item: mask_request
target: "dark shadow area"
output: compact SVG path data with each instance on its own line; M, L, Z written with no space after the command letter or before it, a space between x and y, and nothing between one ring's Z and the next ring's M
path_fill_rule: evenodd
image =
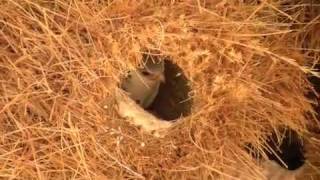
M291 129L287 128L281 131L281 137L284 137L282 138L279 144L276 134L274 133L268 137L264 145L268 148L264 151L267 156L269 160L272 160L276 162L282 167L289 170L295 170L299 168L304 165L305 161L303 141L302 140L296 132ZM251 155L257 159L261 159L261 154L259 154L257 150L254 149L252 145L248 145L246 148Z
M191 89L189 85L189 81L185 75L182 69L177 65L173 63L167 59L163 61L165 61L165 83L162 83L160 86L159 92L153 103L151 105L147 110L151 111L155 115L161 119L169 121L173 120L190 115L191 111L192 104L192 100L189 96Z
M302 166L303 165L305 161L304 152L303 142L302 141L296 132L290 129L286 129L285 131L284 129L284 138L280 144L277 142L277 138L275 133L274 133L268 138L267 143L270 147L275 153L267 151L266 153L269 159L275 161L284 168L287 168L289 170L295 170ZM284 162L287 166L287 167L283 164Z

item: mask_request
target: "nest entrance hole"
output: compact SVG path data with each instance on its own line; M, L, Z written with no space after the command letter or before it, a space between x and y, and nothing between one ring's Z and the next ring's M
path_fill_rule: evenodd
M161 83L159 89L158 93L154 100L149 107L145 108L144 109L158 118L162 120L169 121L173 121L186 116L190 115L191 111L192 104L192 100L189 96L191 89L189 85L189 81L185 75L183 69L176 64L172 62L172 60L167 57L161 55L155 54L157 55L151 54L143 54L143 63L149 58L155 60L159 60L164 62L164 72L165 82ZM140 102L134 101L140 106ZM130 92L128 92L129 96L130 98Z
M181 117L185 117L191 114L192 101L189 96L191 89L189 85L189 81L185 75L181 67L174 63L168 59L164 59L165 67L165 77L166 81L160 85L159 92L154 101L149 108L146 109L156 116L164 120L171 121L175 120Z
M272 132L272 134L267 137L266 142L263 143L265 147L264 152L267 156L268 159L275 162L283 168L290 170L294 170L298 169L305 164L305 154L304 156L305 151L303 141L296 131L289 128L284 128L279 132L281 132L280 137L280 143L277 136L276 132ZM260 159L262 156L259 151L250 144L246 148L247 151L257 159Z

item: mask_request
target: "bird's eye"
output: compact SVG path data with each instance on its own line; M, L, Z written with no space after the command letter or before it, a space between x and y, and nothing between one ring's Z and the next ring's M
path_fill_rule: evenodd
M149 76L151 74L147 71L142 71L142 74L145 76Z

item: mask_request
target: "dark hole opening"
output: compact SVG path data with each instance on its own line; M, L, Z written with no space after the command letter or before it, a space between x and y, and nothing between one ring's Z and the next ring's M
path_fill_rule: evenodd
M152 103L144 109L163 120L170 121L183 117L190 115L191 111L192 101L189 97L191 90L189 82L182 69L178 65L173 63L169 58L162 56L158 54L143 54L143 62L151 64L149 60L155 61L159 61L164 63L164 72L165 82L161 82L158 92ZM129 75L122 81L121 86L122 89L128 92L130 97L130 88L133 94L131 97L135 102L141 106L145 105L145 100L142 102L137 99L137 93L136 88L132 88L135 85L131 82L138 82L136 87L140 86L141 90L138 91L142 91L148 87L141 88L141 81L129 79L134 77ZM148 70L144 69L142 63L137 69L142 77L152 77L152 73L148 72ZM150 97L147 92L146 97ZM152 65L151 68L155 66ZM131 83L130 85L127 84Z
M183 117L190 115L191 112L192 100L189 96L191 89L189 85L189 82L182 69L177 65L173 63L169 59L164 60L165 64L165 83L160 84L159 92L154 101L151 105L147 110L148 110L158 117L164 120L171 121Z
M303 143L301 139L297 133L293 130L288 128L281 130L281 135L284 136L280 144L278 143L276 135L274 131L270 136L268 136L266 141L265 143L269 148L264 151L270 161L271 159L281 166L289 170L295 170L301 167L305 163L304 148ZM251 144L246 147L246 148L255 158L259 159L261 158L261 154L257 153L258 152Z
M280 145L279 143L278 145L276 134L272 134L267 141L267 143L275 153L269 152L266 153L269 159L275 161L283 167L286 168L277 156L279 156L283 162L287 165L287 169L290 170L295 170L302 166L303 165L305 160L304 153L303 145L301 140L296 132L290 129L286 129L284 133L284 138Z

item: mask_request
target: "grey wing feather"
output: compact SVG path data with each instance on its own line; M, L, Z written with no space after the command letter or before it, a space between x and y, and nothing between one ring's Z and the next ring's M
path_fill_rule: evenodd
M144 108L148 108L153 102L158 94L159 90L160 82L156 84L154 88L150 89L147 98L146 96L143 102L142 105Z
M130 97L139 104L143 106L143 102L145 101L146 96L148 96L150 89L141 78L137 73L138 72L132 72L130 77L126 78L123 82L121 87L127 92L128 92Z

